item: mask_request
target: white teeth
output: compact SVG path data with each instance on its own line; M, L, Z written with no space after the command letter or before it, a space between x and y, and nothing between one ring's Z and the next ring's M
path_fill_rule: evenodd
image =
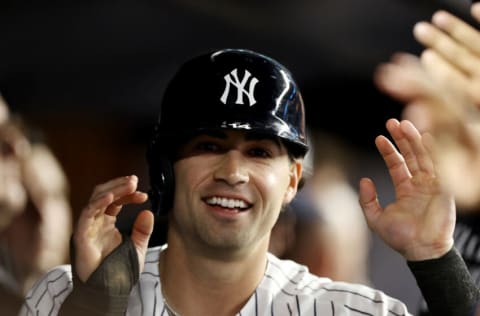
M248 205L245 201L241 200L234 199L230 199L219 197L211 197L206 200L206 202L210 205L218 205L225 208L240 208L240 209L249 207L248 206Z

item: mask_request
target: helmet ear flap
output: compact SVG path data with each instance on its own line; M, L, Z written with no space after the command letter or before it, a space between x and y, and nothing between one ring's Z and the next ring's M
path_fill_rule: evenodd
M150 184L149 197L153 213L157 216L160 215L166 215L173 205L174 178L173 167L171 160L166 154L154 154L154 152L149 152L148 157Z

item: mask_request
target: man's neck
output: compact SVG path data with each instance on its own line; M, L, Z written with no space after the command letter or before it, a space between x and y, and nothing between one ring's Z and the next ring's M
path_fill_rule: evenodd
M168 304L182 316L199 315L234 315L238 313L254 292L263 277L267 261L267 248L263 243L240 258L236 256L231 260L215 258L190 253L185 247L177 244L175 240L171 240L167 249L162 255L160 263L160 272L163 294Z

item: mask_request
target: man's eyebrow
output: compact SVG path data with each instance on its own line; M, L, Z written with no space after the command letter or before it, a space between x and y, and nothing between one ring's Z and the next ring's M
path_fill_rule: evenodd
M227 138L227 134L226 133L222 131L210 130L204 130L206 131L201 131L195 136L208 136L216 138L226 139Z
M259 141L266 140L274 142L279 148L281 147L282 143L278 137L268 134L260 132L248 132L248 130L245 134L245 140L250 141ZM226 132L219 130L203 130L205 131L201 131L195 136L207 136L222 139L227 139L228 137Z
M246 140L268 140L272 141L279 147L281 147L281 142L278 137L271 135L263 133L259 133L251 132L252 133L247 133L245 137Z

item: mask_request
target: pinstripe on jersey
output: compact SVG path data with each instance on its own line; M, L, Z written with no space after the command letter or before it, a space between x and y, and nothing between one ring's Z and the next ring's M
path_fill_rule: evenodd
M268 253L268 265L263 279L244 307L240 310L239 316L279 316L302 315L342 316L381 315L389 316L410 315L403 303L386 295L382 292L362 285L339 282L333 282L326 278L320 278L309 273L307 268L292 261L279 259ZM57 315L59 308L72 289L71 273L70 266L64 265L50 271L30 290L26 297L20 316L52 316ZM146 257L145 268L138 283L133 289L129 299L127 316L168 316L162 298L158 264L160 255L165 246L149 249Z

